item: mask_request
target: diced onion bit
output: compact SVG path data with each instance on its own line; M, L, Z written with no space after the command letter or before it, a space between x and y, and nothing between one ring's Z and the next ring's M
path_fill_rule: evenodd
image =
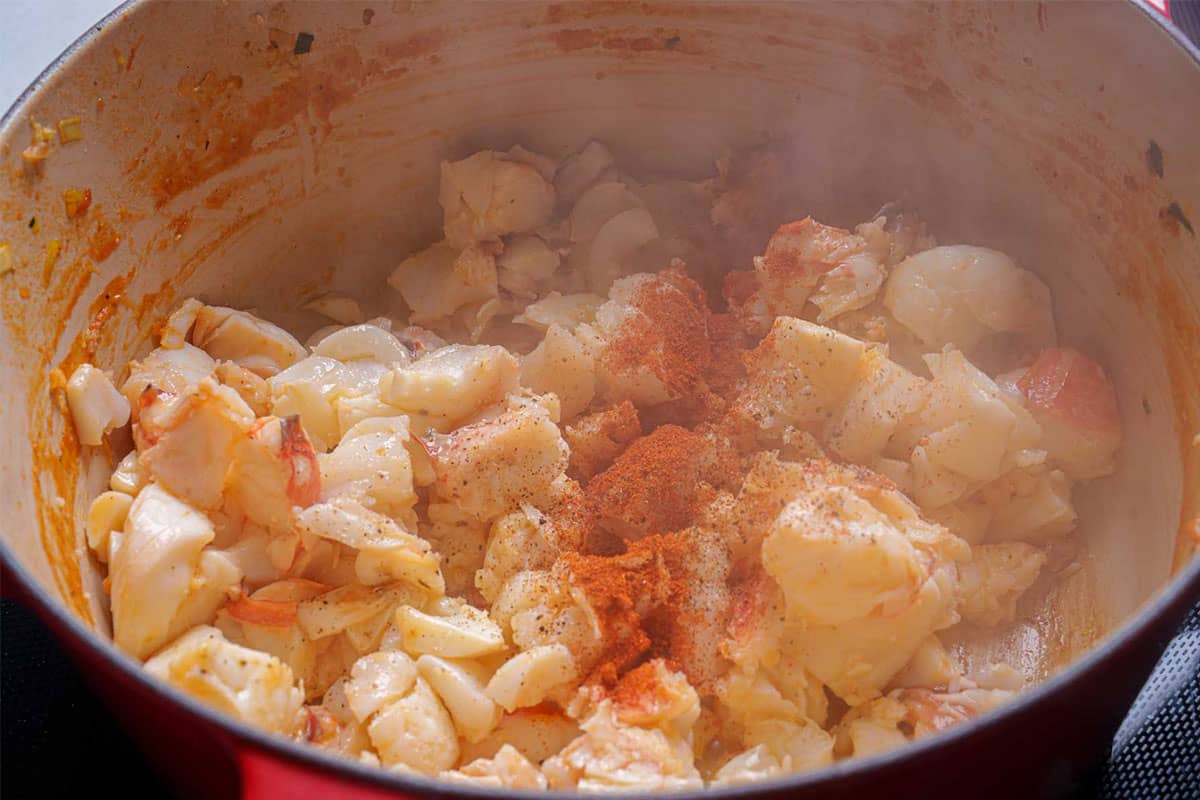
M15 267L14 258L12 251L11 246L7 241L0 243L0 275L13 271Z
M55 136L55 132L53 128L40 125L37 121L31 118L30 122L31 130L31 145L22 151L22 158L29 164L36 167L47 158L50 152L50 146Z
M56 134L54 129L40 124L31 118L31 142L33 145L52 142Z
M47 245L46 253L43 266L44 272L49 273L53 268L58 259L61 252L61 242L57 239L51 239Z
M39 164L48 157L50 150L49 146L45 141L37 144L31 145L22 151L22 158L28 163L35 166Z
M82 129L80 117L69 117L59 121L57 125L60 138L63 143L73 142L82 139Z
M69 189L64 192L63 196L67 217L73 219L83 216L86 213L92 202L92 194L90 188L81 190L73 189Z

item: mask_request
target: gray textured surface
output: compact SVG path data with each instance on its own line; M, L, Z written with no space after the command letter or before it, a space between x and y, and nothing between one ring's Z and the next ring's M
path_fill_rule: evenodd
M1104 800L1197 800L1200 796L1200 606L1198 606L1172 642L1136 701L1115 738L1110 759L1105 769L1102 791Z

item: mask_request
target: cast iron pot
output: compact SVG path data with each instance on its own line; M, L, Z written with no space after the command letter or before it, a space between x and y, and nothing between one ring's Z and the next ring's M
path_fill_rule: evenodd
M1200 563L1191 557L1200 535L1200 244L1192 221L1200 211L1200 54L1134 3L811 4L455 2L144 2L124 5L67 50L0 123L0 231L15 257L15 270L0 278L0 486L0 546L8 592L16 586L57 632L114 711L187 793L204 796L369 798L490 794L368 769L249 729L151 680L111 644L101 575L82 542L82 515L107 478L113 451L80 447L52 392L54 372L88 359L111 369L149 348L155 325L186 295L247 308L304 331L318 320L293 309L325 287L372 297L387 271L437 231L436 177L440 159L517 143L560 156L594 136L609 144L624 163L661 172L708 174L715 154L771 140L791 153L778 222L805 214L843 226L867 217L886 200L900 199L920 209L942 241L978 243L1007 251L1051 285L1063 337L1108 364L1119 393L1125 440L1118 474L1077 491L1083 545L1078 572L1027 604L1023 618L971 652L1014 660L1042 681L1006 708L898 751L719 794L804 797L1055 796L1095 762L1187 608L1200 596ZM55 146L39 170L22 165L32 119L48 124L79 116L84 138ZM91 190L91 208L69 219L62 198L66 190Z

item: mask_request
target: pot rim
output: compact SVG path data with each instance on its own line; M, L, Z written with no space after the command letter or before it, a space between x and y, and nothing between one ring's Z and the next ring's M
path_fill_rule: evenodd
M141 663L117 649L111 640L85 625L42 586L16 558L4 538L0 536L0 564L19 585L35 609L61 635L64 630L92 656L101 659L130 680L226 734L231 747L250 745L292 768L351 779L360 786L405 793L494 799L501 796L531 800L579 798L577 792L501 790L392 772L266 732L212 708L146 673ZM827 766L774 779L731 786L669 793L670 797L685 800L741 798L768 792L796 791L885 769L964 739L975 732L1024 714L1056 693L1098 669L1116 653L1132 645L1177 604L1200 602L1200 555L1196 555L1138 609L1088 651L1054 675L1025 690L1009 703L938 733L879 754L836 762ZM7 129L32 95L114 22L131 10L157 0L125 0L112 11L92 25L43 70L0 117L0 132ZM1200 69L1200 48L1155 10L1138 0L1126 0L1125 6L1131 6L1147 18Z

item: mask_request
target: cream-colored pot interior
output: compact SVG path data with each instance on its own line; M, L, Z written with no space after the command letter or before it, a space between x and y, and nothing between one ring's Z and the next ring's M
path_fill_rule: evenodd
M1124 4L677 4L446 2L197 3L147 0L114 17L52 72L6 121L0 139L0 241L9 241L16 269L1 277L0 526L7 546L42 586L100 631L107 630L104 591L80 534L87 503L106 481L112 453L80 447L52 392L55 368L67 374L83 359L111 369L146 350L156 325L185 296L247 308L304 332L319 325L317 316L290 311L323 286L358 295L383 312L382 276L437 231L436 179L440 159L516 143L561 156L593 137L608 143L622 161L648 171L710 175L714 155L767 140L785 143L796 156L779 222L805 215L849 226L895 198L919 208L940 240L995 246L1042 275L1052 289L1063 338L1106 363L1118 387L1125 438L1118 474L1082 488L1083 570L1027 598L1026 618L988 645L1044 675L1096 641L1163 586L1194 545L1200 405L1200 243L1186 219L1200 226L1200 68L1139 9ZM22 166L32 118L46 125L75 115L82 120L83 140L57 145L40 170ZM92 206L82 219L68 220L62 197L66 189L91 189ZM295 53L301 33L312 34L310 52ZM52 238L63 252L47 267L46 252Z

